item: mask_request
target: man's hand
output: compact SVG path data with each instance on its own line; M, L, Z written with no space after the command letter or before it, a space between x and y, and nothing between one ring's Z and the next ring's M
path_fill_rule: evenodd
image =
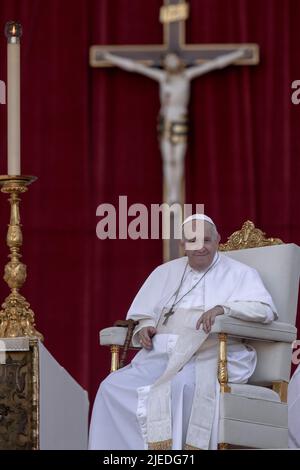
M144 327L139 331L139 335L141 346L147 349L152 349L152 340L151 338L155 335L157 331L156 328L152 327Z
M203 314L199 320L198 320L196 325L196 329L200 329L201 323L203 326L203 331L208 334L211 330L212 325L216 322L215 321L216 316L224 314L224 310L223 307L219 306L215 306L215 307L203 313Z

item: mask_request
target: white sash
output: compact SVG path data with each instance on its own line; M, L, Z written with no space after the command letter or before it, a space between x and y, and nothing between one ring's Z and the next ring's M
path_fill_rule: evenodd
M211 433L215 404L215 391L216 375L217 353L215 340L206 340L208 336L203 330L195 330L196 323L203 312L196 309L177 309L175 313L170 317L167 325L162 325L163 315L158 324L158 333L173 334L178 334L179 336L165 371L155 383L151 386L148 399L147 426L147 437L149 449L172 449L171 395L171 380L182 367L201 349L201 354L197 355L196 364L196 385L192 409L187 436L187 445L198 448L208 448Z

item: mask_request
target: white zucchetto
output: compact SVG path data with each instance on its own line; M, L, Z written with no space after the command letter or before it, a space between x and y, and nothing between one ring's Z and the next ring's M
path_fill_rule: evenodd
M201 214L197 213L188 217L183 221L182 226L187 223L194 220L199 220L206 221L215 226L215 224L211 218L204 214Z

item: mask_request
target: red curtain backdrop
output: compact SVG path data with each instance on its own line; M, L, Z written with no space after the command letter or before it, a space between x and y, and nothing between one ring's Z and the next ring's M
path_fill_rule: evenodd
M162 42L162 28L158 21L160 0L76 0L0 0L0 29L8 20L17 19L23 24L22 53L22 172L38 176L38 180L22 198L21 211L24 239L23 258L28 267L28 278L23 291L35 312L38 329L45 335L45 345L62 365L88 390L92 401L99 382L109 371L109 351L98 346L98 331L124 316L134 295L149 272L162 261L162 244L156 240L121 240L99 241L96 236L96 207L103 202L117 204L119 195L128 195L128 204L141 202L147 205L161 202L162 194L161 160L157 144L156 121L159 105L157 84L150 79L118 70L93 69L89 67L89 46L93 44L152 44ZM191 16L187 23L187 43L257 42L262 50L259 66L232 67L194 79L190 106L191 129L186 163L187 203L202 203L220 228L223 240L247 219L251 219L270 236L277 236L288 242L300 243L299 196L300 164L300 108L291 103L291 82L300 78L299 43L300 3L296 0L190 0ZM7 254L5 238L9 212L5 196L0 197L0 265L4 266ZM6 106L0 105L0 172L6 174ZM0 80L6 80L6 38L0 36ZM0 284L1 300L7 295L8 290L3 280Z

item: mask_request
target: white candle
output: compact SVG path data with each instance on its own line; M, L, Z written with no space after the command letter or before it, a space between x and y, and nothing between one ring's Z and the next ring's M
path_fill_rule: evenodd
M6 23L5 31L7 39L7 125L8 147L8 175L21 175L20 150L20 38L22 34L22 26L14 22Z

